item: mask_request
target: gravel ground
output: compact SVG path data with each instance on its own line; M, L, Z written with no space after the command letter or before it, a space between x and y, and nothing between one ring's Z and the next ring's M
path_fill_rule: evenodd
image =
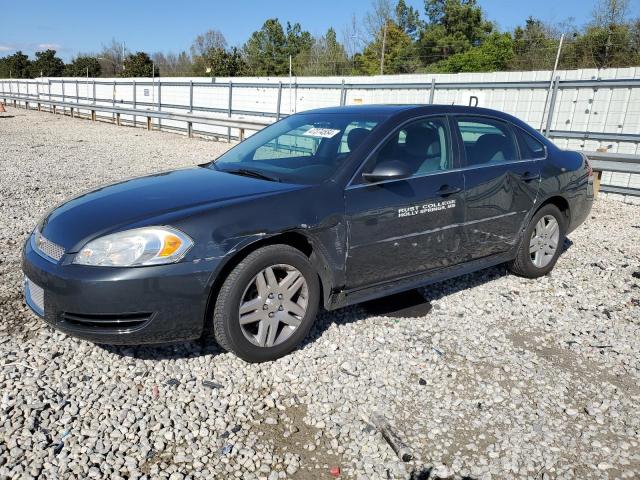
M539 478L638 478L640 474L640 241L640 207L603 200L596 202L590 221L572 234L553 274L539 280L521 280L499 267L438 284L421 291L429 302L391 315L361 306L321 314L305 347L273 363L249 365L209 344L191 343L160 347L106 348L70 338L46 327L25 308L21 290L20 247L38 218L54 204L85 189L127 177L201 162L228 148L223 144L9 108L0 118L0 241L5 247L0 254L0 478L208 478L321 479L340 474L342 478ZM402 463L369 420L373 412L385 417L416 458Z

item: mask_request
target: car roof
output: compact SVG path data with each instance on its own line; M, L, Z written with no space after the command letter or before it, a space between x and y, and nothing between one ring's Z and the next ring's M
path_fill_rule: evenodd
M438 113L479 114L498 116L505 118L512 116L499 111L485 108L456 105L424 104L369 104L365 105L354 105L329 107L307 110L300 113L352 114L362 113L369 114L381 114L392 115L392 114L414 110L421 114Z
M513 115L501 111L486 108L457 105L427 104L367 104L365 105L355 105L328 107L309 110L298 112L298 114L344 114L387 115L390 119L401 114L408 115L452 114L473 115L481 115L490 116L514 123L518 125L531 133L536 132L533 128Z

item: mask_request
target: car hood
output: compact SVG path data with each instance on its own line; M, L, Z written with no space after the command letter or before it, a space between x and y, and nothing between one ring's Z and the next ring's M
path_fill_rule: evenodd
M275 182L235 175L207 168L198 167L173 171L132 179L100 188L74 198L55 208L43 220L39 229L46 238L65 248L67 252L77 251L87 241L102 235L125 229L129 226L144 224L152 224L155 217L171 212L186 211L194 207L213 206L230 201L247 200L257 197L297 189L303 186Z

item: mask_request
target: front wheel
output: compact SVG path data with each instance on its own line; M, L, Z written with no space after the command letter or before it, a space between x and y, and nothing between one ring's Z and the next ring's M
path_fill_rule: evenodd
M523 235L516 257L509 265L510 270L518 275L529 278L536 278L545 275L553 269L561 252L566 230L565 218L559 209L554 204L546 204L532 218Z
M320 297L320 289L318 276L306 256L298 250L287 245L270 245L252 252L233 269L225 280L219 292L214 310L213 326L216 340L226 350L249 362L259 362L277 359L293 350L307 335L317 313Z

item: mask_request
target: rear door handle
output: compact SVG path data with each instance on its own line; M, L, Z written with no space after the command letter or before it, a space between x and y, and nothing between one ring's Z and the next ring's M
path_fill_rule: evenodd
M457 193L459 193L462 189L458 187L452 186L444 185L438 190L438 194L443 197Z
M521 179L526 182L527 182L540 179L540 174L536 173L529 172L525 172L522 176L521 174Z

